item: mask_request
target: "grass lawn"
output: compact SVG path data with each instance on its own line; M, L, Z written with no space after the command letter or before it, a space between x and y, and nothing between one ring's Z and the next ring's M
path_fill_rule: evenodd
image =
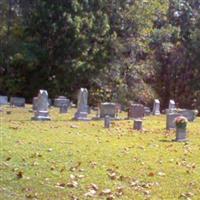
M144 123L145 132L132 131L133 124L132 120L114 121L110 129L103 129L103 121L78 122L71 120L75 111L74 109L70 110L68 114L59 114L58 109L54 108L50 110L51 121L46 122L30 121L34 113L29 112L30 106L21 109L4 107L4 112L0 114L1 153L0 174L1 179L0 190L0 199L4 200L39 199L45 200L66 199L110 199L137 200L150 199L154 200L193 199L200 200L200 118L188 125L189 137L189 142L185 143L178 143L170 141L175 138L175 132L167 132L165 129L165 116L163 115L158 117L152 116L145 118ZM11 110L11 114L6 113L7 110ZM88 117L92 117L93 113Z

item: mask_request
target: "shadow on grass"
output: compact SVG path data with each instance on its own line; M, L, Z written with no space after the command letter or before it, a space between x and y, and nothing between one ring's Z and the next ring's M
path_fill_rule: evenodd
M170 140L165 139L162 139L158 141L160 142L171 143L176 141L174 139Z

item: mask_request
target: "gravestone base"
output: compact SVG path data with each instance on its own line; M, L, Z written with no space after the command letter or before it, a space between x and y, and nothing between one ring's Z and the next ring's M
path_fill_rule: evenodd
M159 116L161 114L159 111L157 112L154 113L155 116Z
M105 116L104 121L104 128L110 128L111 121L109 116Z
M88 113L86 112L77 112L76 114L75 112L74 120L87 121L91 120L88 118L87 117Z
M105 118L106 117L95 116L97 117L93 117L92 120L104 120ZM109 116L110 118L110 120L114 121L117 120L115 121L119 120L122 120L122 118L118 117L113 117Z
M10 106L13 107L25 107L25 98L19 97L11 97L10 100Z
M188 141L187 137L187 133L186 129L178 128L176 130L176 137L175 141L178 142L184 142Z
M134 122L133 129L135 130L142 131L143 129L142 122L143 121L139 119L135 119Z
M48 111L38 111L40 112L36 112L34 117L32 117L32 120L41 121L47 121L51 120L49 115Z
M66 114L68 112L68 108L67 105L62 105L59 110L59 113L62 114Z
M188 142L188 139L176 139L173 141L178 142Z

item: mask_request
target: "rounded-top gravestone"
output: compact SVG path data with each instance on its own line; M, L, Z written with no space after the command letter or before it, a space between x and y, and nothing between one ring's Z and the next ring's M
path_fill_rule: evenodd
M75 114L74 119L77 120L81 120L86 121L90 119L87 118L88 112L88 90L85 88L81 88L79 92L78 97L77 112Z
M37 104L37 108L35 112L35 116L31 119L36 120L50 120L48 109L49 105L48 98L48 92L45 90L40 90L38 95Z

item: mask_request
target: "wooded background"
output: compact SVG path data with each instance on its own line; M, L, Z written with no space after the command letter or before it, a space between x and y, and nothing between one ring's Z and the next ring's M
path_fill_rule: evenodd
M160 98L162 106L167 106L169 99L175 99L179 106L191 108L198 107L200 110L200 0L71 0L0 0L0 94L11 96L23 96L30 100L36 95L39 89L47 89L51 98L60 95L64 95L75 100L76 91L81 87L88 87L90 94L90 104L95 104L101 101L117 101L125 104L130 100L150 105L154 98Z

